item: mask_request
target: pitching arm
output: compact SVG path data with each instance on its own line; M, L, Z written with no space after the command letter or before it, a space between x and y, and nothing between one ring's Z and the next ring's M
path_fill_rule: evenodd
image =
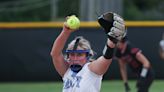
M55 68L60 75L61 76L63 77L68 68L68 64L69 63L65 62L64 57L62 53L62 51L66 42L70 35L72 31L73 30L71 30L64 24L62 32L60 34L56 39L54 43L51 51L51 55L53 62L53 63L55 67Z

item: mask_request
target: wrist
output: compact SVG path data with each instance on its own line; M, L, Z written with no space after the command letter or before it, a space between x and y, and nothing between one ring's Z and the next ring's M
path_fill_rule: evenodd
M113 56L114 50L115 49L110 47L110 46L107 45L109 44L105 45L103 52L103 55L105 59L111 59Z
M108 36L108 40L109 38L111 42L112 41L114 44L117 44L118 40L115 38L111 36Z
M140 76L145 78L146 77L148 72L148 68L143 67L141 71Z
M110 48L114 48L116 45L114 42L109 39L107 39L107 44Z
M64 22L63 29L63 31L69 33L73 32L75 30L73 30L68 27L67 26Z

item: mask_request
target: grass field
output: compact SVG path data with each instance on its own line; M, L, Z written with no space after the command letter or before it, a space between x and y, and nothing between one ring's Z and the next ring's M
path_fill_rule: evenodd
M27 82L25 83L0 83L0 92L61 92L62 87L62 83L60 82L40 82L30 83L32 82L28 83ZM101 92L124 92L124 89L122 81L118 80L111 80L107 81L103 81L102 85ZM164 92L164 80L155 80L151 88L150 87L150 92ZM129 82L131 88L131 92L136 92L135 85L135 81L132 80L130 81Z

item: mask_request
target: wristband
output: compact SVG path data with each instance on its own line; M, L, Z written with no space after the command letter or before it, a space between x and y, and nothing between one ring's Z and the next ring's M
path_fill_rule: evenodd
M106 44L103 51L103 55L105 59L111 59L113 57L114 49L115 48L111 48L107 45Z
M148 69L146 68L142 68L140 76L142 77L146 77L147 73L148 73Z

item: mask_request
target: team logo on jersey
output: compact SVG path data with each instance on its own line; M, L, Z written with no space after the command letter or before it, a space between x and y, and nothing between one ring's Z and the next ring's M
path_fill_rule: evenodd
M70 80L69 78L65 80L64 81L64 87L62 88L67 89L75 87L80 88L80 85L79 85L81 81L82 77L80 76L72 76L72 78Z

